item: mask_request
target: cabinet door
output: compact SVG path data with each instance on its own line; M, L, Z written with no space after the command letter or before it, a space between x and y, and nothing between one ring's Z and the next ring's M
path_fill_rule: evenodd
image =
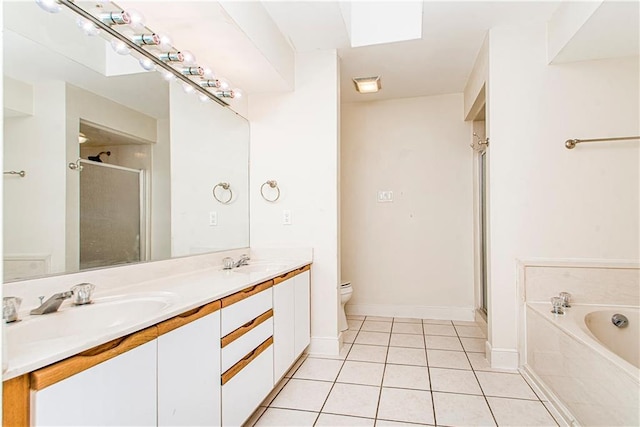
M32 423L37 426L61 425L66 426L89 426L93 425L110 426L149 426L157 424L156 385L156 361L157 341L153 340L41 390L32 392Z
M301 355L310 342L310 271L306 271L292 278L295 280L295 337L294 342L295 358Z
M158 337L158 426L176 425L197 425L220 426L220 311L216 311Z
M273 291L274 331L273 330L274 342L274 379L276 384L282 378L296 358L295 353L295 291L296 277L284 281L274 286Z

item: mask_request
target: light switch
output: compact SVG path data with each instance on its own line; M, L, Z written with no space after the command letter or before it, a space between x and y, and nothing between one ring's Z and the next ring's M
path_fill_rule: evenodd
M210 211L209 214L209 225L212 226L217 226L217 212L213 211Z
M289 210L283 210L283 225L291 225L292 223L291 211Z
M388 202L393 202L393 191L385 190L379 190L377 194L377 202L381 203Z

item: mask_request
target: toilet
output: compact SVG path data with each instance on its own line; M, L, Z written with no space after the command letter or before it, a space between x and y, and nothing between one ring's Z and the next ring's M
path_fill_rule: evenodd
M341 307L339 315L339 323L340 331L344 331L348 329L348 324L345 311L345 305L350 299L352 295L353 291L352 287L350 282L343 282L340 287Z

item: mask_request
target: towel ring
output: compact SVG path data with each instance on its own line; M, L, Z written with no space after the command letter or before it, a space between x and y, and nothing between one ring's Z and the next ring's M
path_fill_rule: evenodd
M271 202L275 202L279 199L280 195L280 190L278 186L277 181L273 180L269 180L262 184L260 191L262 196L266 201ZM268 185L271 189L276 189L277 193L276 197L272 199L267 198L264 193L264 187Z
M229 204L233 197L233 194L229 183L225 182L221 182L214 186L212 192L213 196L219 203L224 204ZM224 190L228 191L229 193L228 199L224 200L224 201L218 198L216 194L216 190L219 186L220 187Z

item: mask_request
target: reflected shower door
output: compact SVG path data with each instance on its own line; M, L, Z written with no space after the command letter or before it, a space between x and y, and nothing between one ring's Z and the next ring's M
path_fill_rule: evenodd
M144 212L143 203L143 171L89 161L81 161L82 167L80 178L80 270L139 261L143 258L142 236Z

